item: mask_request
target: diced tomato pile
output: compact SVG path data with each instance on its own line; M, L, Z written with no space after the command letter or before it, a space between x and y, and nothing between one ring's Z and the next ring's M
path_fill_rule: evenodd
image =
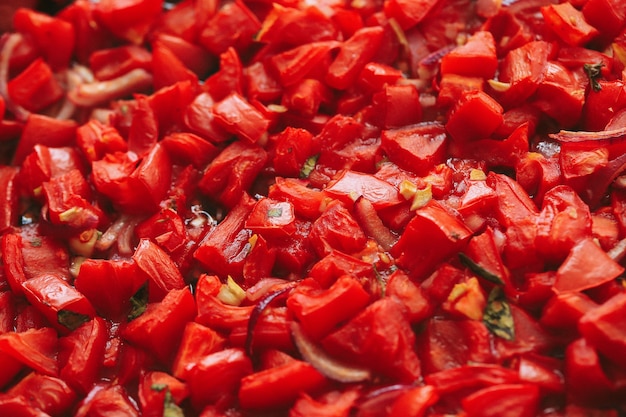
M626 4L621 0L231 0L103 0L60 2L56 12L19 8L0 42L0 416L290 416L620 417L626 414Z

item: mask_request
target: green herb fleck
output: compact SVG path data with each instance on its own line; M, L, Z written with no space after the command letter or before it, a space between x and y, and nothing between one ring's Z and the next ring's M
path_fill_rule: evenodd
M33 247L40 247L42 246L42 242L41 238L35 238L31 240L30 241L30 245Z
M376 264L372 264L372 266L374 271L375 277L381 289L381 297L385 297L386 293L386 284L387 284L386 280L383 276L378 270L376 266Z
M163 417L184 417L183 411L175 402L168 387L165 393L163 415Z
M488 302L483 315L483 321L486 326L493 334L506 340L511 341L515 339L515 334L513 317L511 311L510 306L506 300L503 291L501 287L495 287L491 292L488 298Z
M601 76L601 69L604 65L602 62L594 64L584 64L583 68L589 79L592 88L594 92L599 92L602 88L598 80Z
M154 391L160 392L168 388L168 387L166 384L162 383L153 383L150 388Z
M146 283L130 298L131 310L128 315L128 320L131 321L140 316L144 313L147 307L148 301L148 288Z
M462 264L466 267L470 269L474 274L491 282L498 285L503 285L504 283L501 277L487 270L483 267L471 259L470 257L463 253L459 253L459 258Z
M267 216L271 218L277 218L282 216L282 208L280 207L273 207L269 209L267 213Z
M90 320L90 317L84 314L79 313L68 310L60 310L57 314L57 319L58 323L73 331L80 327L83 324Z
M300 177L301 179L305 179L309 177L312 172L315 168L319 155L313 155L306 160L300 172Z

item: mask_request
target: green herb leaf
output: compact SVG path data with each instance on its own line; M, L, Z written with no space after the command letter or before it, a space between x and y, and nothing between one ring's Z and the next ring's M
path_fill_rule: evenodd
M495 287L491 292L488 298L488 302L483 315L483 321L486 326L493 334L506 340L511 341L515 339L515 334L513 317L511 311L510 306L507 302L501 287Z
M598 80L601 76L601 69L604 65L602 62L594 64L584 64L583 68L589 79L592 88L594 92L599 92L602 88Z
M268 210L267 215L268 217L273 218L281 217L282 215L282 211L283 211L281 207L273 207Z
M145 283L133 296L130 300L131 306L131 310L128 315L128 320L131 321L140 316L144 313L147 307L148 301L148 287Z
M315 168L319 155L313 155L306 160L300 172L300 178L303 179L308 178L311 173Z
M41 247L42 245L42 240L39 238L34 238L29 242L32 247Z
M460 261L463 265L471 270L474 274L491 282L498 285L503 285L504 283L501 277L487 270L483 267L477 263L473 261L470 257L463 253L459 253L459 257Z
M171 394L169 387L165 393L164 404L163 417L184 417L183 411L174 401Z
M60 310L57 314L57 319L58 323L64 326L70 330L75 330L83 324L90 320L90 317L87 315L75 312L68 310Z

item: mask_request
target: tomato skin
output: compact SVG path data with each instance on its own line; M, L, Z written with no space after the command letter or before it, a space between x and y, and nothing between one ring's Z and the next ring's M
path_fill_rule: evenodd
M59 366L55 356L57 347L58 339L56 331L49 327L39 329L31 328L21 332L13 332L5 333L0 335L0 353L9 356L24 365L44 375L53 376L58 375ZM9 360L9 370L13 367Z
M195 322L190 322L186 324L176 356L172 368L172 374L177 378L184 380L188 380L193 369L200 360L207 355L221 350L224 348L226 340L214 330Z
M148 239L141 239L138 244L132 258L139 269L148 276L148 287L149 295L151 300L159 300L170 291L183 289L185 286L184 278L179 270L168 254L155 243Z
M80 326L80 327L68 335L59 339L60 359L61 366L60 373L60 377L70 385L75 390L83 395L87 394L99 379L99 374L108 336L106 324L103 319L97 317Z
M151 54L143 48L136 45L126 45L113 48L103 49L98 50L91 54L89 58L89 65L93 72L95 77L100 80L106 80L113 79L135 69L139 68L149 70L151 66L152 58Z
M493 416L511 416L530 417L536 415L539 404L539 392L536 386L528 384L502 384L502 385L485 388L463 399L462 402L464 411L470 416L482 417Z
M161 302L150 303L144 313L126 325L122 331L123 338L153 353L161 363L170 364L175 354L186 323L195 319L196 315L196 308L194 299L188 288L170 290Z
M74 120L58 120L44 115L36 114L31 114L26 121L16 150L12 161L14 165L19 165L23 163L25 159L37 145L49 147L61 147L73 145L78 125Z
M179 405L188 395L188 391L186 385L165 372L155 371L143 373L141 378L138 397L143 416L160 417L164 415L165 402L168 395L171 395L171 399L167 400Z
M218 400L228 404L232 402L240 385L246 377L253 372L251 360L245 354L242 348L227 348L205 356L194 366L190 370L187 381L190 393L190 398L195 409L201 409L207 405L216 403Z
M162 9L163 0L134 0L130 1L114 0L105 0L96 5L94 11L94 15L98 22L108 29L112 33L117 37L135 44L140 44L147 34L152 23L159 14Z
M242 379L238 394L239 402L244 409L273 409L292 404L300 393L312 392L323 387L327 384L326 378L306 362L295 360L284 365L271 368L247 375Z
M349 362L358 364L370 368L384 376L398 382L412 382L421 375L420 360L414 350L415 336L410 329L410 325L401 303L394 298L385 297L370 304L357 315L340 328L322 339L321 344L330 354ZM359 329L365 328L371 329L369 334L364 334Z
M47 415L62 415L70 411L77 399L77 395L64 380L55 377L42 375L34 372L32 372L25 377L7 391L8 395L25 398L32 407L40 410ZM0 411L4 407L0 405Z
M579 321L578 326L580 332L585 339L601 353L608 358L621 366L624 366L624 358L619 354L626 342L626 336L623 331L621 323L624 319L619 313L626 304L626 293L620 292L612 297L603 304L589 311L583 315Z
M352 253L362 249L365 244L367 239L364 233L350 212L338 203L332 203L320 216L313 224L310 234L312 244L319 256L329 253L331 249L336 249L348 253Z
M366 27L356 31L350 38L341 44L338 55L333 61L328 69L328 72L325 78L326 83L332 87L340 90L344 90L356 80L359 74L366 64L373 58L382 42L384 32L382 27Z
M495 41L491 32L483 31L478 31L471 36L464 45L457 48L444 56L441 61L441 72L443 75L450 74L487 79L493 78L497 69L498 63L496 55L496 48Z
M9 95L14 102L19 105L32 112L37 112L42 110L58 101L63 95L63 90L53 74L49 66L41 57L34 61L22 72L17 76L10 80L7 86Z
M393 129L383 130L381 134L381 147L388 155L391 161L395 163L402 168L420 175L426 174L430 167L437 165L442 162L447 145L448 139L443 125L432 123L426 123Z
M261 27L260 23L256 17L250 10L243 1L238 0L234 2L222 5L217 12L206 22L199 35L198 42L214 55L219 55L231 47L237 50L243 50L249 46L254 35Z
M404 232L392 250L392 254L396 257L398 264L410 271L411 277L417 279L423 278L433 272L436 266L451 254L457 252L463 248L471 236L471 231L458 219L437 203L431 201L424 207L416 211L415 217L410 220ZM422 239L423 233L430 237L428 243Z
M99 314L106 318L119 318L130 310L130 300L145 282L148 278L138 267L134 261L91 259L87 259L83 263L74 284L76 288L88 298Z
M157 142L146 154L135 169L136 161L131 155L117 153L113 155L109 154L102 160L92 162L94 184L97 190L108 197L123 210L132 213L152 213L156 211L169 188L171 177L171 165L169 157L161 144Z
M369 296L358 281L347 275L339 277L327 290L321 290L314 288L298 288L287 298L287 307L297 317L308 336L315 340L319 340L333 329L336 325L349 319L369 303Z
M448 121L446 125L446 129L454 141L462 144L473 140L489 138L503 122L503 108L497 101L482 91L471 91L463 94L461 99L453 109Z
M400 397L395 400L390 411L389 415L393 417L407 416L408 417L419 417L424 416L428 408L436 403L439 398L436 387L428 385L414 388L400 395Z
M99 384L94 387L86 397L79 405L75 413L75 417L104 417L108 415L114 415L122 417L139 417L140 413L135 404L130 399L127 392L122 385Z
M13 16L13 24L16 30L22 33L31 35L46 61L55 70L63 69L67 67L74 52L76 40L75 35L74 28L69 22L29 9L19 8Z
M72 330L73 324L64 324L62 317L62 312L71 313L76 313L90 319L95 316L95 311L93 307L86 297L81 294L62 277L55 274L50 273L40 275L29 279L21 284L25 295L31 304L35 306L44 316L62 332L67 332L68 329Z

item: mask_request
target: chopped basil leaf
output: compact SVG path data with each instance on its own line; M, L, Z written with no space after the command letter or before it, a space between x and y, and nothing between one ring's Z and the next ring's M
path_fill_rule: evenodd
M584 64L584 70L588 77L592 88L594 92L599 92L602 88L598 81L601 76L601 69L604 65L602 62L594 64Z
M469 268L472 272L480 277L485 279L495 284L502 285L504 284L502 278L495 274L487 270L471 259L470 257L463 253L459 253L459 258L461 262L465 267Z
M268 210L267 215L268 217L273 218L281 217L282 215L282 208L280 207L273 207Z
M183 411L174 401L171 394L169 387L165 394L164 402L163 417L184 417Z
M308 178L311 173L315 168L319 155L313 155L306 160L300 172L300 178L303 179Z
M90 317L87 315L67 310L60 310L57 314L57 319L58 323L73 331L80 327L83 324L90 320Z
M165 384L161 383L153 383L150 388L154 391L160 392L168 388L169 387Z
M133 295L130 300L131 306L131 310L128 315L128 320L131 321L136 318L142 315L145 311L147 307L148 301L148 288L146 283Z
M488 298L488 302L483 315L483 321L486 326L493 334L506 340L511 341L515 339L514 322L510 307L504 296L503 291L501 287L495 287L491 292Z

